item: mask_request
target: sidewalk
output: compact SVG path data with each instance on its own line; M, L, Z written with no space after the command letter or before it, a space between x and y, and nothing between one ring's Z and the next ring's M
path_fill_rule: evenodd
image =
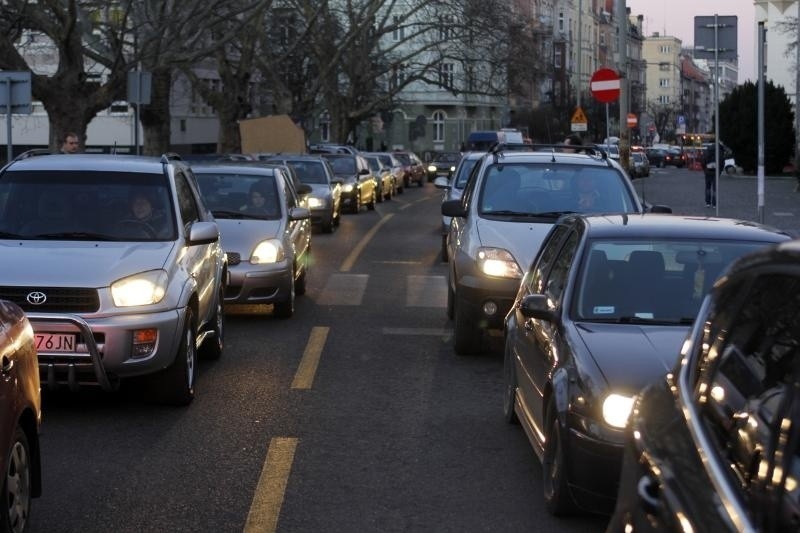
M705 216L716 216L717 209L705 207L704 189L706 185L702 171L668 168L663 169L652 169L650 177L635 180L634 184L641 197L649 203L668 205L676 214ZM800 238L800 192L793 192L798 181L792 177L768 177L764 178L764 191L763 214L764 224L772 226L785 231L796 238ZM755 222L759 222L756 176L722 174L719 181L718 202L720 217L735 218Z

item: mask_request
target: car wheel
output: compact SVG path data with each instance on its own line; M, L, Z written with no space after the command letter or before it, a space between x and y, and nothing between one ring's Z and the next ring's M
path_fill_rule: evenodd
M375 197L375 198L378 203L382 203L384 199L384 193L383 186L379 187L381 188L376 188Z
M553 407L548 409L549 430L546 436L545 445L542 461L543 479L543 490L546 507L550 513L556 516L568 515L574 510L575 506L569 491L567 476L566 456L564 448L562 429Z
M158 398L161 402L169 405L184 406L190 404L195 395L195 382L197 374L196 326L193 308L189 306L186 310L183 332L181 334L181 340L172 364L160 373L154 376L156 393Z
M224 346L224 289L221 285L217 297L216 309L214 315L211 320L213 334L205 340L200 349L200 355L203 359L212 360L216 360L220 358L222 354Z
M359 190L356 190L355 193L353 202L351 207L351 211L353 214L357 214L360 212L361 208L361 194Z
M323 233L328 233L328 234L333 232L336 225L336 220L335 213L332 212L329 220L321 222L321 229Z
M511 350L506 340L504 355L504 364L503 368L504 382L503 413L505 421L510 424L519 424L519 420L515 411L516 395L517 385L515 363Z
M377 193L376 189L372 189L371 197L370 201L367 205L368 210L375 210L376 206L377 197Z
M283 319L287 319L292 317L294 313L294 308L296 292L294 278L294 267L291 273L291 280L289 291L289 295L286 300L277 302L275 302L273 310L274 316Z
M476 354L480 350L482 338L482 331L469 315L463 304L459 302L457 296L454 295L454 345L454 350L457 355L471 355Z
M307 283L307 276L309 265L308 255L310 252L310 248L308 248L303 256L302 263L302 272L295 282L295 291L296 295L303 295L306 293Z
M13 440L6 461L6 474L4 479L2 497L2 532L22 532L26 530L30 513L32 494L32 465L30 447L26 434L21 427L17 426L14 432Z

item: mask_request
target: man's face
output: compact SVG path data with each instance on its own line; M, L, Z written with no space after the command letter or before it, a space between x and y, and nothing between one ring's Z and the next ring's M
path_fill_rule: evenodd
M79 141L77 137L73 136L67 136L65 140L63 148L65 152L70 153L77 153L79 149Z

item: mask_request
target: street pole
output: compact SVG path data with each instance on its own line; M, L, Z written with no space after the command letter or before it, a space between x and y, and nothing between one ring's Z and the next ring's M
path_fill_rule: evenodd
M619 27L618 36L618 49L619 55L618 68L620 76L619 119L620 140L619 144L620 162L623 168L628 169L629 161L629 131L627 126L628 102L628 84L627 51L628 25L626 0L621 0L617 2L617 18Z
M12 80L9 76L6 80L6 109L7 141L7 163L12 161L13 155L12 132Z
M718 16L715 12L714 19L714 55L715 59L714 82L715 129L715 186L714 195L716 216L719 216L720 204L720 189L719 185L720 167L720 155L719 151L721 139L720 137L719 114L719 84L720 80L719 65L719 31Z
M581 106L582 78L582 8L583 0L579 0L578 5L578 41L577 64L577 107L580 108Z
M764 21L759 21L757 39L758 67L757 116L757 130L758 140L757 163L757 199L758 205L757 209L758 219L760 223L764 224L764 175L765 171L764 122L764 99L765 95L764 78L764 47L766 39L766 33Z
M795 116L795 133L796 137L795 154L795 174L798 182L794 191L800 191L800 0L798 6L797 24L795 36L796 38L796 71L794 108Z

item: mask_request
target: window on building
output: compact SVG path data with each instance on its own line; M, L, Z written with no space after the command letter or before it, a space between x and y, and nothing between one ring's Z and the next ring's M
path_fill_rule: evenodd
M659 103L662 104L669 104L670 102L670 96L668 95L660 95L658 98Z
M396 90L404 84L406 77L406 65L402 63L399 63L392 66L390 77L390 87L392 90Z
M440 40L446 40L451 39L454 35L455 31L454 26L453 19L452 15L442 15L439 20L439 36Z
M670 86L670 80L666 78L663 78L659 79L659 86L663 88L671 87Z
M558 48L557 47L554 51L554 67L557 68L561 68L562 64L562 51Z
M454 88L454 67L453 63L441 63L439 70L439 82L442 87L450 89Z
M323 142L330 142L331 135L330 126L331 121L330 119L330 115L326 110L320 115L319 119L320 141Z
M670 54L671 52L671 46L667 45L661 45L659 48L660 53L665 54Z
M394 28L392 33L392 37L394 41L400 41L404 39L404 34L403 17L398 15L394 15L392 20Z
M563 32L565 28L565 16L563 11L558 13L558 29Z
M442 111L436 111L433 115L432 125L433 129L433 142L444 142L445 138L445 124L446 114Z

